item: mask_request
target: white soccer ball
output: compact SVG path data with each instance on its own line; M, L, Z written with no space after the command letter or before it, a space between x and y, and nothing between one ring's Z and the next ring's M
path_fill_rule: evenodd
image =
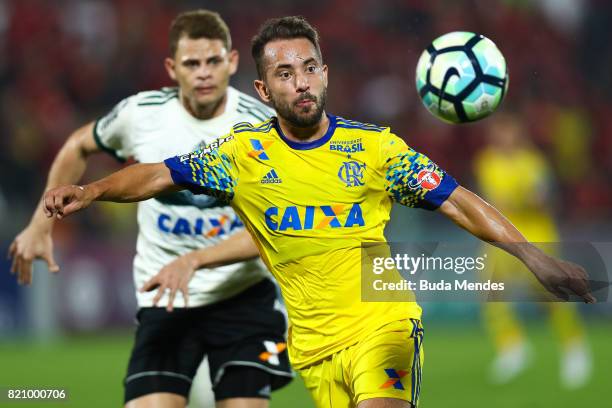
M449 123L462 123L476 121L489 115L497 109L507 92L509 80L508 70L505 58L493 42L482 35L469 32L451 32L434 40L422 54L418 62L416 72L416 87L425 107L436 117Z

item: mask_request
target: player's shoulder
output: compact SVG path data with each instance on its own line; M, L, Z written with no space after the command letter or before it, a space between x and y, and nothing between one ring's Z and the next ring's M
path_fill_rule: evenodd
M178 88L170 87L164 87L157 90L148 90L139 92L126 98L121 103L125 105L124 112L124 116L127 120L138 121L148 121L155 120L155 124L159 122L155 118L161 119L165 116L159 113L173 107L170 102L178 98Z
M235 94L237 101L237 112L240 114L251 117L250 120L254 122L260 122L266 120L275 114L274 110L255 98L230 86L227 91Z
M336 129L341 131L342 138L346 139L363 141L369 144L376 144L381 143L393 136L389 127L347 119L339 116L335 116L335 123Z
M340 116L336 116L336 128L347 129L351 129L359 131L369 132L374 133L382 133L386 131L388 132L389 128L385 126L375 125L377 124L368 123L347 119Z
M139 107L158 107L166 104L172 100L178 98L178 87L163 87L156 90L151 90L143 91L139 92L132 97L134 104Z
M161 110L165 109L171 105L167 103L178 97L178 88L162 88L158 90L151 90L139 92L126 97L114 106L112 110L103 117L98 120L99 124L97 128L102 129L108 124L112 122L121 123L129 127L137 123L151 123L152 120L156 124L165 116L159 114ZM129 137L133 137L132 131Z
M234 124L232 128L232 133L235 135L255 133L260 135L270 133L274 126L275 120L274 116L266 120L259 122L252 123L245 121Z

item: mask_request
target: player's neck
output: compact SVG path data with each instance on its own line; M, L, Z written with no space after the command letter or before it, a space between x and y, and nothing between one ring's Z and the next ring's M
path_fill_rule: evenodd
M223 97L219 100L217 102L206 105L200 105L192 106L188 98L186 98L181 95L181 102L183 106L191 115L197 119L202 120L207 120L219 116L224 113L228 97L226 92Z
M311 127L304 128L302 127L297 127L288 122L280 116L278 118L278 122L284 136L289 140L293 142L302 143L312 142L317 140L324 136L328 129L329 125L329 119L324 111L321 118L321 119L318 123Z

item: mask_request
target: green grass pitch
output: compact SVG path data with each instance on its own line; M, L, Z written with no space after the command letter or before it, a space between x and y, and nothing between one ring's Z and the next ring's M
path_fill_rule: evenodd
M533 324L529 326L530 339L534 348L533 363L523 376L504 386L495 386L487 383L486 372L493 349L479 326L426 324L425 345L425 360L420 408L438 407L469 408L489 407L504 408L592 407L612 406L612 398L609 393L612 370L612 322L590 321L587 326L595 361L593 378L587 386L574 392L561 389L558 378L558 344L548 324ZM121 333L103 335L74 337L52 344L40 345L12 340L0 342L0 389L5 390L9 387L27 387L31 388L50 387L67 389L70 396L68 401L59 403L45 402L31 403L25 402L9 403L5 397L0 398L0 406L34 407L119 407L122 403L122 381L131 344L131 334ZM273 394L272 407L307 408L313 405L301 382L297 378L291 386Z

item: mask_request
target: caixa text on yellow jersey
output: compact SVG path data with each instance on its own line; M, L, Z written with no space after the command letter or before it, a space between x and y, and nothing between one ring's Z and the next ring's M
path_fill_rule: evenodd
M285 208L273 207L269 207L265 212L265 221L268 228L273 231L298 230L308 230L328 228L339 228L362 227L365 223L361 206L357 203L353 203L348 211L345 211L348 205L344 204L311 206L290 206Z

